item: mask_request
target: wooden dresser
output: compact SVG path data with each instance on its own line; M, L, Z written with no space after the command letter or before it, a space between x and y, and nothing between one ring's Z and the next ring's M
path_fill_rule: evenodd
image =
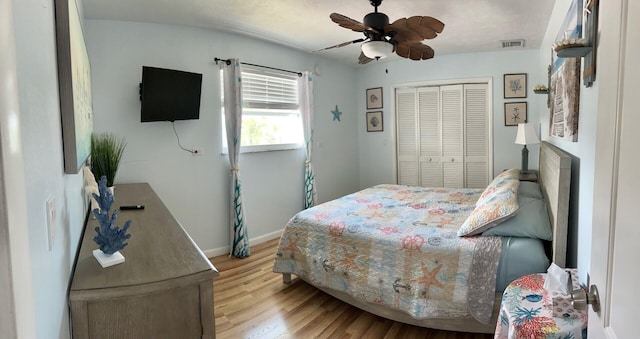
M126 262L103 269L91 252L98 247L92 240L95 235L94 228L99 224L90 216L80 250L69 294L73 338L215 338L213 298L213 280L219 273L176 220L148 184L124 184L115 186L115 200L112 210L125 205L145 205L144 210L127 210L119 212L117 222L120 228L126 220L133 220L129 231L132 235L126 248L121 251Z

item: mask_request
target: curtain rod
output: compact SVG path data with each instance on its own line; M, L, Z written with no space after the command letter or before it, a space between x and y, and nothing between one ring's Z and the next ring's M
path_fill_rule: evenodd
M264 68L274 70L286 72L296 74L300 77L303 75L301 72L292 71L283 69L266 66L254 64L249 63L241 62L241 64L246 65ZM214 62L215 61L217 65L219 61L223 61L224 62L228 65L230 64L230 60L229 59L225 59L217 58L218 57L214 58Z

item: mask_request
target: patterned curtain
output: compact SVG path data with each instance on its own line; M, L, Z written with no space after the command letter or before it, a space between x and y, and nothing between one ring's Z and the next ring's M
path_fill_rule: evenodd
M302 76L298 78L299 96L299 102L303 125L305 143L306 147L305 171L304 178L304 208L306 209L314 206L316 199L315 178L312 163L313 126L313 84L310 72L304 72Z
M242 116L242 91L240 63L237 59L230 59L228 63L220 63L223 70L224 106L228 152L231 169L230 222L232 238L230 244L230 255L240 258L248 257L250 253L248 234L245 222L242 199L241 188L241 183L239 173L239 158L241 134Z

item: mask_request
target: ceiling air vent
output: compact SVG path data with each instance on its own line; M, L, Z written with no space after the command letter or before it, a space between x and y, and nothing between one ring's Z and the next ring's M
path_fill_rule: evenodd
M516 40L504 40L500 41L501 45L502 48L506 48L519 47L521 48L525 47L525 40L523 39L518 39Z

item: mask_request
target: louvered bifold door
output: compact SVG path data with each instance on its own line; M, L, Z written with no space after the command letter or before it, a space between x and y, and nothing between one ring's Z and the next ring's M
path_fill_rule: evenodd
M418 102L419 154L420 185L424 187L443 187L443 178L441 156L440 109L439 98L440 92L438 87L425 87L417 90Z
M464 187L464 166L463 162L464 158L463 149L463 85L453 85L449 86L440 86L441 110L442 156L441 158L443 171L443 186L458 188Z
M466 176L466 187L475 188L485 188L489 183L489 127L488 84L469 84L464 86L465 134L464 148L465 146L465 157L464 161Z
M416 109L416 89L396 89L396 110L397 140L397 184L419 186L418 157L417 118Z

